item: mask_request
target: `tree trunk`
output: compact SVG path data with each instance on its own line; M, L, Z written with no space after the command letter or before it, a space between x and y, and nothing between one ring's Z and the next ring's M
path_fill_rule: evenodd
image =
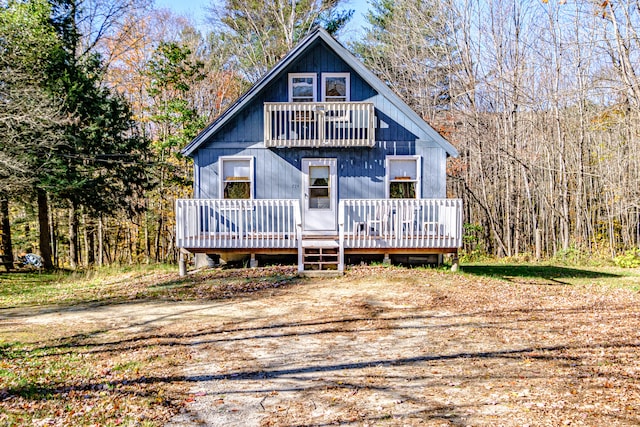
M0 248L5 256L5 261L12 266L14 261L11 235L11 231L9 217L9 209L8 196L5 194L0 194L0 233L1 237L0 244Z
M86 214L83 214L84 231L85 261L85 265L89 267L95 265L95 224L93 218L92 218Z
M103 262L104 258L103 254L104 252L104 238L103 221L101 215L98 219L98 253L97 262L99 267L103 266Z
M78 222L76 208L75 204L72 203L69 209L69 260L71 269L76 269L78 266Z
M145 224L144 228L145 250L145 263L150 265L151 257L151 245L149 229L149 207L147 201L145 201Z
M44 190L37 188L38 219L39 221L39 243L40 255L43 261L43 267L48 270L53 268L50 230L49 221L49 210L47 196Z
M52 251L52 255L53 263L56 268L59 268L59 257L58 238L57 224L55 210L51 208L49 217L50 217L50 231Z

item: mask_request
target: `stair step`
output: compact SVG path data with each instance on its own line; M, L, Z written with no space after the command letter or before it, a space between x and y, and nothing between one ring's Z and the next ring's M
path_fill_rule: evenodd
M315 239L313 240L302 240L302 247L305 248L321 248L319 247L325 248L330 247L335 248L339 248L339 242L335 240L330 239L326 239L320 240Z
M302 250L301 265L303 274L308 275L331 275L343 274L339 269L341 258L341 254L339 241L337 236L308 236L303 237L301 244Z
M303 247L303 271L337 271L340 260L340 252L339 245L335 245L333 241L318 241L316 245Z

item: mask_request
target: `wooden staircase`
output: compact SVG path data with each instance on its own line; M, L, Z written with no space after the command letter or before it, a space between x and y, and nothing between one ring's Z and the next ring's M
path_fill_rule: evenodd
M301 264L299 270L301 274L310 276L315 275L340 275L343 273L341 269L342 256L339 241L337 237L305 237L302 241L302 251L300 259Z

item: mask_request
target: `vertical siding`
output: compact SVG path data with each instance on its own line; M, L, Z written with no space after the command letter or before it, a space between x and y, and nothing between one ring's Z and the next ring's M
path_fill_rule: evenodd
M301 159L306 158L338 158L338 198L385 198L385 157L389 155L420 155L422 159L422 198L441 198L446 196L446 154L440 147L425 142L401 141L381 141L374 148L336 149L329 150L319 149L300 150L296 149L266 149L261 147L237 148L225 148L221 143L220 148L210 148L198 150L195 165L198 169L195 182L195 197L206 198L219 198L218 157L223 156L252 156L255 160L255 197L262 199L301 199Z
M429 138L419 126L407 117L387 99L376 93L372 87L358 76L348 65L322 42L318 41L308 51L281 73L239 113L228 121L210 140L194 153L194 198L219 198L218 157L223 156L253 156L255 160L255 198L297 199L301 197L301 159L319 157L338 158L338 198L385 198L385 156L390 155L422 155L422 198L446 197L446 152ZM376 109L376 144L375 148L301 150L297 149L265 149L263 145L263 103L288 101L288 74L292 72L318 72L317 93L321 88L320 72L347 72L351 73L350 88L351 100L373 102Z
M422 155L422 198L446 198L446 154L443 149L433 144L419 143L417 144L417 154Z

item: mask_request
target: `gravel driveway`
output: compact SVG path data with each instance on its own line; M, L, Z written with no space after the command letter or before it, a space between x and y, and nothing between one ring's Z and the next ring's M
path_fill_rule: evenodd
M168 330L188 347L190 357L180 369L187 380L186 407L167 426L314 426L318 425L469 426L635 426L640 425L640 317L638 293L630 290L545 283L506 281L424 270L401 274L382 268L362 268L336 279L316 279L246 297L204 302L135 302L95 307L78 307L65 311L2 312L4 324L13 321L46 324L88 322L125 333Z

